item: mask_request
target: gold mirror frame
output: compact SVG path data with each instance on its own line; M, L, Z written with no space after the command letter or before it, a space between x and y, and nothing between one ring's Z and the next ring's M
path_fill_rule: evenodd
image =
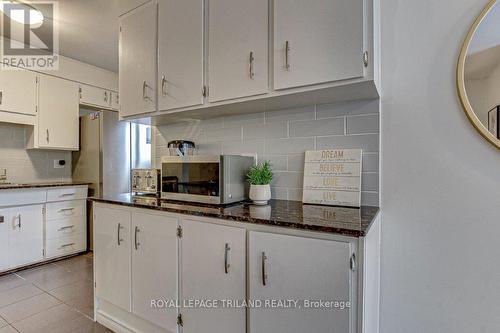
M490 0L490 1L473 23L465 39L459 56L457 68L457 85L459 97L465 113L470 121L479 133L486 139L500 150L500 140L490 133L487 129L481 122L475 113L468 98L465 87L465 65L467 53L471 42L477 29L483 20L497 2L497 0Z

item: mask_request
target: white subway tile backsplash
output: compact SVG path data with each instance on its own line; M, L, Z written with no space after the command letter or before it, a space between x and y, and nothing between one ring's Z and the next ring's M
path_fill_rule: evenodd
M302 188L289 188L288 191L288 200L295 201L302 201L302 197L303 193Z
M306 107L298 108L282 110L269 112L266 112L265 117L266 123L278 121L289 121L300 120L315 119L315 106L308 106Z
M302 201L304 154L305 150L344 148L363 149L362 205L378 205L379 191L378 176L379 166L379 100L368 101L345 102L326 105L313 105L305 107L260 113L231 116L158 127L156 141L156 161L159 168L160 155L165 153L167 142L174 139L191 139L195 141L199 154L243 154L256 155L258 162L269 160L275 172L275 178L272 183L272 198Z
M361 194L361 200L363 205L370 206L379 206L379 193L377 192L367 192L363 191Z
M258 158L258 163L261 163L265 161L269 161L273 170L286 171L287 171L287 156L271 155L259 155Z
M289 155L288 158L288 171L303 171L304 169L304 165L305 155L303 154L298 154L296 155Z
M379 154L377 153L367 153L362 155L362 171L365 172L378 172L379 170Z
M379 114L374 114L370 115L347 116L347 134L360 134L375 133L379 133Z
M320 120L294 121L290 123L290 137L322 136L331 135L344 135L344 117L338 117L336 118L332 118Z
M214 129L208 130L205 134L205 138L207 142L228 141L241 141L242 137L242 128L240 127L229 127L231 128Z
M316 149L320 150L323 149L337 149L341 148L350 149L361 149L365 152L379 152L379 134L366 134L364 135L335 136L318 137L317 142Z
M288 130L288 126L287 122L272 122L274 123L255 125L243 125L243 140L253 139L270 138L283 138L287 137Z
M276 171L275 171L274 173L274 177L272 182L271 185L276 187L301 188L303 187L303 173L301 172Z
M287 188L273 187L271 187L271 197L274 199L283 200L287 200Z
M38 150L27 150L25 147L25 130L24 126L8 124L0 124L0 169L7 169L7 181L12 182L23 182L67 181L71 181L71 152ZM67 162L65 168L57 169L53 169L53 159L63 159Z
M379 187L379 174L377 173L367 173L363 172L362 175L362 191L371 191L375 192L378 191Z
M312 137L310 138L298 138L278 139L274 139L266 140L265 153L268 154L279 154L277 155L286 154L294 154L303 153L307 150L314 150L314 138Z
M265 141L263 140L250 140L241 142L243 141L224 142L222 145L222 153L230 155L233 154L235 155L240 154L257 154L259 155L264 153Z

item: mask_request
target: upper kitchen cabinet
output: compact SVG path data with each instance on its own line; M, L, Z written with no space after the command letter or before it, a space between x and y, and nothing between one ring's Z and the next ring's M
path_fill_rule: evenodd
M268 0L209 0L208 5L208 24L209 34L208 38L209 56L208 62L209 90L209 101L214 102L268 93Z
M36 73L29 71L17 69L3 69L0 78L0 121L13 122L22 124L33 125L36 119L37 96L37 78Z
M111 109L117 111L119 110L119 94L116 92L112 92L111 95Z
M203 104L202 90L203 86L203 21L204 9L203 0L163 0L159 2L158 41L159 54L158 65L158 110L166 110L194 106Z
M283 89L362 77L363 73L363 0L290 0L286 1L276 0L274 4L274 89Z
M70 150L79 150L79 85L75 82L46 75L39 75L39 82L38 113L38 120L36 125L31 129L28 148L43 149Z
M157 81L157 10L158 6L155 0L145 4L120 17L120 51L119 74L120 111L121 117L131 116L156 111Z
M80 88L80 104L81 104L93 107L100 108L111 109L112 95L111 91L88 85L81 84L79 90Z

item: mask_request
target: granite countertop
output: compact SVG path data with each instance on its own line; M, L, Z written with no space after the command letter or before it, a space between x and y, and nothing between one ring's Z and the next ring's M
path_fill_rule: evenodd
M72 182L54 182L32 183L0 183L0 190L24 189L35 188L59 187L70 186L78 186L89 185L92 183L86 182L76 182L70 181Z
M353 237L362 237L366 235L379 211L379 207L363 206L359 209L353 208L311 205L295 201L277 200L271 200L267 206L257 206L247 202L224 206L190 203L158 199L154 199L152 204L137 203L129 193L116 196L109 196L89 198L90 201L157 210L174 213L215 218L231 221L283 227L343 235Z

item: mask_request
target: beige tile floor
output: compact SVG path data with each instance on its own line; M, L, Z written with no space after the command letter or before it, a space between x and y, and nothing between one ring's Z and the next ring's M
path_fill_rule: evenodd
M92 281L93 277L92 254L86 254L0 277L0 333L70 333L111 332L92 320L93 316L93 294Z

